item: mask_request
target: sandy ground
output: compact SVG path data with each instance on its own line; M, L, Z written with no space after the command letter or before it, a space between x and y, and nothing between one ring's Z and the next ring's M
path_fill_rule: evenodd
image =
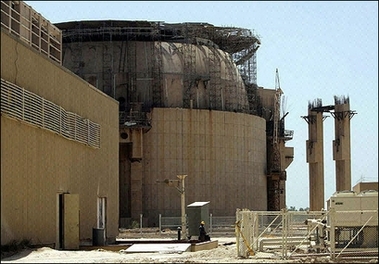
M101 249L97 249L88 251L79 250L77 251L57 250L45 247L34 249L26 249L10 257L1 260L2 263L326 263L331 262L328 257L319 258L305 257L294 259L281 259L279 253L265 253L257 252L256 255L245 258L239 258L237 255L236 241L235 237L229 234L227 237L217 236L211 237L211 240L218 240L218 247L213 249L194 252L171 252L137 253L126 253L125 250L116 251L109 251ZM175 239L175 232L171 233L169 232L161 234L160 232L151 233L143 233L143 238L166 238L170 237ZM120 234L119 238L141 238L141 234L134 232L124 232Z
M115 252L103 250L79 251L70 251L56 250L46 247L39 248L34 250L25 250L11 257L2 260L1 263L278 263L301 262L306 262L299 260L295 261L281 260L273 254L261 254L253 256L248 259L238 258L235 244L225 245L219 242L223 239L218 237L219 245L216 249L205 250L194 252L170 253L131 253ZM225 241L229 239L225 237Z

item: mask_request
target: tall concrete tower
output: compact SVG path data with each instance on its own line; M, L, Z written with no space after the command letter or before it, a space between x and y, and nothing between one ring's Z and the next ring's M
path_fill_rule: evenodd
M336 182L336 191L351 190L351 160L350 137L350 119L354 116L355 112L350 110L349 97L340 97L334 96L335 108L334 112L330 112L335 120L335 138L333 141L333 160L335 160Z
M317 211L324 207L324 172L323 129L323 122L325 118L323 115L322 100L317 98L313 103L309 103L308 108L308 116L301 117L304 118L308 124L308 139L306 142L306 147L307 153L306 157L309 164L309 178L310 200L310 211Z
M319 210L324 207L324 188L323 147L323 120L328 116L323 116L323 112L329 112L335 119L335 140L333 140L333 158L336 162L336 191L351 190L351 161L350 138L350 120L356 112L350 110L349 97L338 97L334 96L335 104L328 106L322 106L322 100L317 98L313 103L309 103L308 112L308 116L301 117L308 122L308 128L309 138L306 142L307 146L307 161L309 165L310 203L310 210Z

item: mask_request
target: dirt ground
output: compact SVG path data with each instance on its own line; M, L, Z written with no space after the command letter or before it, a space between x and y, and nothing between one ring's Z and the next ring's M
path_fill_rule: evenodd
M101 249L89 250L90 251L80 250L71 251L65 250L56 250L48 247L44 247L32 249L26 249L14 255L1 260L2 263L327 263L331 262L328 257L319 258L311 257L305 257L294 259L280 259L280 253L267 253L257 252L255 255L248 258L240 258L237 256L236 239L232 234L226 234L222 233L212 234L211 240L218 240L218 247L213 249L194 252L167 252L145 253L127 253L123 250L117 251L110 251ZM148 230L144 229L143 231L133 230L121 230L118 238L168 238L177 239L177 232L168 230L162 232L152 229ZM372 262L377 263L377 259ZM352 263L350 261L344 263Z

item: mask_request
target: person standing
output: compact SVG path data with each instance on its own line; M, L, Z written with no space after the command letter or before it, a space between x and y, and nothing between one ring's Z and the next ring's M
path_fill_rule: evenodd
M205 229L205 222L203 221L201 221L199 228L199 238L198 238L201 242L206 241L210 240L209 239L209 236L207 236ZM208 239L206 238L208 237Z

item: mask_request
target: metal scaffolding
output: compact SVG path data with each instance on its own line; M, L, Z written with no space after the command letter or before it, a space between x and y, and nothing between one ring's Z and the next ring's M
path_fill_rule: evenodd
M100 40L103 41L105 36L111 37L114 41L119 40L154 41L161 41L205 45L211 47L216 47L229 53L238 67L246 82L256 84L257 78L256 52L260 46L260 37L247 29L232 27L217 27L207 23L180 23L174 24L152 21L115 21L86 21L74 22L81 27L72 28L72 22L57 23L56 26L62 30L63 42L92 41Z
M207 23L179 23L173 24L161 22L137 21L123 21L111 20L109 21L82 21L57 23L56 25L62 32L62 43L73 43L70 47L74 59L71 67L75 73L109 95L117 99L116 85L122 77L127 94L125 100L127 108L133 103L143 102L142 111L149 112L152 107L164 107L166 102L162 78L163 68L162 55L164 50L161 43L166 42L177 51L183 62L183 108L199 107L196 102L196 88L199 81L203 81L208 91L208 109L241 112L259 115L258 99L256 95L257 83L256 52L260 45L260 38L247 29L232 27L217 27ZM82 73L82 45L86 42L104 42L103 48L102 71L91 77L97 81L92 82ZM196 53L199 45L208 47L208 61L209 71L208 76L196 76ZM144 72L137 72L137 41L145 42L145 52L154 59ZM241 105L244 95L232 81L236 77L233 67L237 67L244 82L246 88L249 106L247 107ZM109 42L120 42L120 58L114 58L113 44L109 46ZM139 80L150 82L148 89L144 89L141 95L137 90ZM225 58L225 54L230 54L230 60ZM225 72L225 76L221 76L221 72ZM123 109L127 112L132 109Z

